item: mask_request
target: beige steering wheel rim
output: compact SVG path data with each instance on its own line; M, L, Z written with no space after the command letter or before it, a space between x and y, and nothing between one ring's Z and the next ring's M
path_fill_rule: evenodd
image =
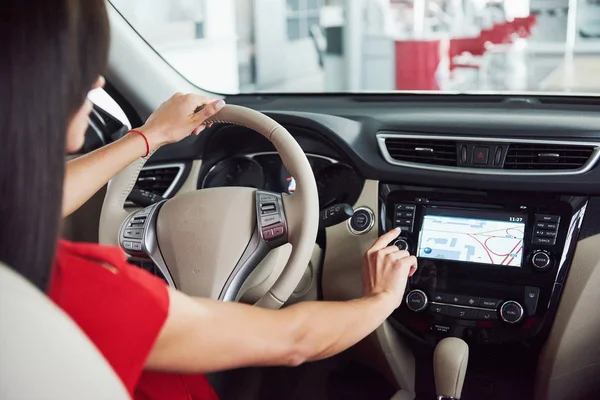
M256 305L273 309L281 307L290 296L303 276L312 255L317 234L319 209L317 187L312 169L304 152L288 131L278 123L265 115L253 110L238 106L228 105L216 115L209 119L205 123L225 123L243 126L260 133L273 144L280 156L284 165L296 180L297 188L293 195L283 197L287 227L287 237L292 249L289 259L283 271L274 284ZM100 219L99 238L101 244L119 245L119 235L122 224L132 214L124 209L125 202L134 185L141 170L149 157L135 161L109 181Z

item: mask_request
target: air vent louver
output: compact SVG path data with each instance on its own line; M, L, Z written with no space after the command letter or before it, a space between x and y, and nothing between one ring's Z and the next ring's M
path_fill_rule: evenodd
M173 186L175 180L182 169L182 167L176 166L167 166L156 168L152 167L143 169L140 173L135 186L138 189L149 191L163 197L167 197L171 194L169 189Z
M504 168L512 170L573 170L581 168L588 162L594 151L594 147L588 146L543 144L529 143L518 143L510 145L506 158Z
M457 166L457 153L456 142L449 140L435 140L408 138L389 138L384 142L391 157L396 160L406 162L447 166Z

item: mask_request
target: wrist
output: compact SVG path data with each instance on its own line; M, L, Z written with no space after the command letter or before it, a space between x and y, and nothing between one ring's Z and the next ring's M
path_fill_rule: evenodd
M133 129L143 133L145 136L148 142L150 152L154 151L166 144L164 140L162 139L163 135L154 128L146 125L142 125L141 127Z
M401 301L402 301L398 294L392 291L386 290L382 290L382 291L368 295L367 298L371 298L374 301L389 309L390 313L395 309L400 306Z

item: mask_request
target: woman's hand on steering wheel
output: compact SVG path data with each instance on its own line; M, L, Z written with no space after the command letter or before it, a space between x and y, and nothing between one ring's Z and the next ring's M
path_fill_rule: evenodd
M148 139L151 151L155 150L163 145L177 142L191 135L198 135L205 127L204 122L211 117L220 111L225 105L225 101L192 94L187 94L177 93L159 107L138 130L144 133Z

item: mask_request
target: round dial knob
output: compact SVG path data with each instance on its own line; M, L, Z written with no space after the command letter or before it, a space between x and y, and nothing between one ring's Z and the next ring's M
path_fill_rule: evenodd
M398 239L392 244L395 246L400 250L407 250L408 252L409 246L409 245L407 241L403 239Z
M411 290L406 297L406 304L409 309L414 312L421 312L426 308L428 304L428 300L427 296L423 291L419 290Z
M524 309L522 305L515 301L507 301L501 306L500 311L500 315L503 321L510 324L515 324L519 322L523 319L524 313Z
M543 251L535 251L531 259L531 262L534 268L541 271L548 269L551 266L552 262L551 256L547 253Z

